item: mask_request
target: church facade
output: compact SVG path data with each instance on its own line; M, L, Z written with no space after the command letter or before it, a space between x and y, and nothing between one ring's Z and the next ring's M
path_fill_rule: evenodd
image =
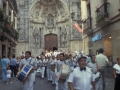
M77 21L80 27L82 25L81 20L80 5L80 0L19 0L17 1L19 12L19 43L16 48L16 55L19 56L21 52L26 52L24 51L29 50L31 51L33 56L35 56L39 55L42 51L47 50L53 50L53 48L58 48L56 49L61 50L67 53L69 51L73 53L77 50L78 51L82 51L82 46L83 48L82 41L82 33L79 32L74 26L74 25Z

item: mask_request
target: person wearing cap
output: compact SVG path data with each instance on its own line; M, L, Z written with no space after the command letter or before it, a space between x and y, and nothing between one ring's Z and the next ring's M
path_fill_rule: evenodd
M41 57L41 60L39 60L39 64L41 72L41 78L44 79L45 66L45 60L43 54Z
M47 76L48 82L51 81L52 81L51 71L50 64L52 61L50 56L49 56L46 64L47 66Z
M64 57L64 53L60 53L59 55L59 59L61 59L57 61L55 69L55 73L58 83L57 82L58 87L57 85L55 90L70 90L68 89L68 85L67 81L69 76L67 76L65 80L64 81L64 82L61 80L60 79L62 67L62 65L66 64L67 65L69 65L65 62ZM68 66L68 67L69 67L70 66ZM68 72L69 72L69 71L68 70Z
M52 83L54 86L55 82L55 66L57 61L54 55L52 55L52 62L50 63L51 67L51 71L52 79Z
M90 68L85 65L87 65L86 61L86 57L82 56L83 57L79 57L78 60L79 67L76 67L72 73L70 75L68 81L68 85L70 90L91 90L91 89L93 85L93 90L95 90L95 88L93 74Z

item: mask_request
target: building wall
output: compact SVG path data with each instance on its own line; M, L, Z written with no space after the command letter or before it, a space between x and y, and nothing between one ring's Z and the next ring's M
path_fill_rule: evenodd
M120 53L119 46L120 44L118 40L120 39L119 37L120 35L120 12L118 10L120 7L120 1L118 0L114 1L112 0L108 0L108 4L109 2L110 4L108 7L109 13L109 17L111 21L110 23L105 26L102 27L96 26L96 19L95 19L97 15L95 11L96 11L96 7L99 6L100 6L104 3L100 1L102 0L90 0L91 11L92 21L92 33L88 35L89 34L84 34L83 37L85 37L84 40L84 49L85 53L89 53L89 48L90 48L88 44L87 43L93 40L92 39L92 38L100 34L104 35L103 36L102 39L101 39L97 41L93 42L93 46L92 48L93 54L96 54L96 50L100 49L98 48L102 48L106 51L103 53L109 57L113 57L113 61L116 61L116 57L120 56L120 55L119 51ZM87 12L86 14L89 16ZM89 40L87 39L88 37L89 39ZM83 2L82 0L80 1ZM89 3L89 0L88 1ZM84 27L84 24L83 25Z
M20 32L19 37L19 44L17 47L17 54L22 52L23 51L29 50L33 52L34 52L33 55L34 56L40 55L41 52L45 50L45 38L44 40L45 35L52 33L52 34L56 34L58 38L58 47L59 51L60 49L66 52L69 50L73 53L75 49L71 48L75 40L76 43L76 39L79 41L76 45L76 49L80 50L79 45L80 42L82 46L82 35L76 28L75 29L73 24L78 20L80 21L81 20L80 16L80 1L78 0L69 0L69 2L68 2L65 0L60 0L54 5L46 5L49 3L43 0L31 0L27 2L24 1L26 0L19 1L21 0L17 0L19 6L24 6L24 9L23 7L19 7L19 15L18 15L20 18L19 22ZM48 22L48 17L50 13L54 18L54 27L49 27ZM35 39L37 37L33 35L37 34L38 40L36 43ZM72 21L71 13L74 13L74 16ZM52 3L56 2L56 0L52 0ZM65 35L65 39L64 41L64 36L60 36L63 34ZM66 44L64 45L62 44L65 40ZM27 44L26 48L25 49L25 45ZM38 43L37 47L36 44L37 43ZM81 25L81 23L78 24ZM72 40L73 42L70 41Z

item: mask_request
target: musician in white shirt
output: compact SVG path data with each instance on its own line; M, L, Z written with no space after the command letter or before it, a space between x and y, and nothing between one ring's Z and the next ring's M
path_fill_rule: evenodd
M92 55L91 58L92 61L87 64L88 67L92 69L90 70L92 70L95 81L95 84L96 90L103 90L102 81L101 74L100 74L98 66L96 62L95 61L96 58L95 55Z
M52 83L54 86L55 82L55 66L57 61L54 55L52 55L52 62L50 63L51 67L53 67L54 70L51 70L52 79Z
M23 89L21 90L33 90L34 82L34 78L32 77L36 77L34 75L34 70L37 70L37 64L36 60L31 57L31 52L30 51L26 51L25 54L25 58L22 60L21 61L19 67L18 74L19 74L22 68L25 64L28 64L32 66L33 68L31 72L26 80L23 84Z
M70 75L68 81L68 85L70 90L91 90L92 84L94 89L95 90L94 80L93 79L93 75L91 69L88 67L86 67L86 57L81 57L79 58L78 59L79 67L76 67L72 73Z
M55 90L58 90L58 80L56 76L55 79L55 83L56 85ZM57 60L56 65L58 63L60 59L60 55L58 53L56 59L57 57ZM55 72L56 74L56 69Z
M62 53L60 53L60 59L57 63L55 69L56 78L58 79L58 88L55 89L58 90L69 90L68 87L68 82L67 84L68 77L66 77L66 80L64 82L60 80L61 70L62 67L60 67L64 64L68 64L64 61L64 54Z
M52 62L51 57L48 57L47 64L46 62L47 66L47 77L48 81L52 81L52 77L51 72L50 63Z
M44 79L45 67L45 60L43 54L41 57L41 61L40 59L39 64L41 71L41 78Z

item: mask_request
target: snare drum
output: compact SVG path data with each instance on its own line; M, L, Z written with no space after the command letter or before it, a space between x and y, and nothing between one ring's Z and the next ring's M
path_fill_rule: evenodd
M30 73L32 69L32 66L30 65L24 65L24 66L21 71L19 75L18 74L17 78L20 82L24 83Z

